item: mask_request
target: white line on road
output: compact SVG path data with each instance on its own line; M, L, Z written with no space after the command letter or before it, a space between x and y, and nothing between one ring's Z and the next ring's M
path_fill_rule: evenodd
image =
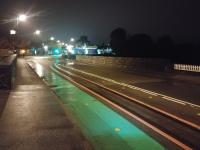
M156 107L143 102L139 100L124 94L109 88L105 86L95 82L87 79L85 78L65 70L61 68L57 65L54 66L57 68L57 69L62 71L70 75L79 77L80 78L94 84L99 86L105 89L117 94L137 103L150 109L158 112L162 114L172 118L183 123L188 125L198 130L200 130L200 126L194 123L181 118L175 115L169 113L163 110ZM52 67L51 67L52 69L54 68Z
M132 113L128 111L120 106L114 103L108 99L100 95L84 86L73 80L69 78L64 74L58 71L52 67L51 68L51 69L59 74L72 82L83 89L91 93L99 98L109 104L113 107L116 108L122 112L127 115L148 127L154 131L167 139L173 143L174 143L179 146L183 149L191 150L191 148L175 138L168 134L164 132L158 128L152 125L141 118L140 118ZM62 70L65 72L64 70L60 68Z
M107 78L97 75L83 71L73 68L65 66L59 64L59 66L63 66L62 67L70 69L84 74L92 76L97 78L102 79L106 81L107 81L120 85L131 88L132 89L140 91L154 96L161 96L163 99L173 102L183 105L189 104L187 105L194 106L200 108L200 106L192 103L188 102L182 100L167 96L168 95L161 94L151 91L141 88L131 85L125 83L121 83L116 81L112 79Z
M165 96L161 98L163 98L163 99L176 102L177 103L184 105L186 105L186 104L180 101L178 101L174 98L169 97Z

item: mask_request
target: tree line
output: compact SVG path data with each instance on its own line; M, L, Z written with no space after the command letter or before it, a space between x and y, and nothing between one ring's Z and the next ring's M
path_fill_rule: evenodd
M110 45L112 49L114 54L117 56L128 57L126 56L132 57L153 58L158 58L169 59L174 62L179 63L183 63L200 64L199 54L200 50L200 43L199 45L195 45L191 43L184 43L178 44L174 42L170 36L171 35L164 35L158 38L157 41L153 41L151 37L149 35L142 33L132 35L128 35L125 29L121 28L117 28L111 32L110 37L111 38Z

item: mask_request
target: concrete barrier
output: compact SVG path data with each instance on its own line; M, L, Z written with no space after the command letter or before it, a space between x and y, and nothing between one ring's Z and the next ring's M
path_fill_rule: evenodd
M12 55L8 56L0 56L0 89L2 89L9 90L13 88L14 86L16 74L16 67L17 55Z
M144 71L168 71L174 68L172 67L169 60L161 59L143 58L124 57L113 57L97 56L93 56L77 55L76 57L76 61L82 63L97 65L103 65L101 66L120 68L133 70Z

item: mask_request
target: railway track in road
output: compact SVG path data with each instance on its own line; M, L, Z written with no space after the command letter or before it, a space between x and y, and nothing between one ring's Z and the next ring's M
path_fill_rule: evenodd
M52 70L64 77L91 94L97 97L105 103L110 106L115 110L135 123L149 134L156 137L158 141L165 144L167 147L171 147L170 149L175 145L180 148L185 149L200 149L199 141L200 137L200 133L199 126L189 121L185 120L167 112L161 110L155 107L152 107L132 97L130 97L119 92L109 88L104 85L99 83L94 80L89 79L84 76L84 77L79 74L65 69L58 65L53 65Z

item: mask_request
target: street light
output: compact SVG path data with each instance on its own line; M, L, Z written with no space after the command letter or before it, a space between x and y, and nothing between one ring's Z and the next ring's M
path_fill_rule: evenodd
M34 33L37 35L40 35L41 31L40 30L36 30Z
M52 41L56 39L53 37L50 38L51 42Z
M20 14L17 19L17 21L21 22L25 22L27 19L27 15L23 14Z
M57 40L57 43L60 43L60 40Z
M10 32L11 38L10 36L11 40L11 42L10 49L11 47L14 53L15 46L15 42L14 39L15 39L14 35L16 34L16 30L11 29Z
M44 50L47 51L48 50L48 46L46 45L44 45Z
M10 30L10 35L15 35L16 33L16 31L14 30Z
M46 45L44 45L44 49L48 49L48 46Z
M71 38L70 41L73 42L76 40L73 38Z
M68 52L72 54L74 54L74 50L73 49L74 46L72 45L68 45L67 48Z

